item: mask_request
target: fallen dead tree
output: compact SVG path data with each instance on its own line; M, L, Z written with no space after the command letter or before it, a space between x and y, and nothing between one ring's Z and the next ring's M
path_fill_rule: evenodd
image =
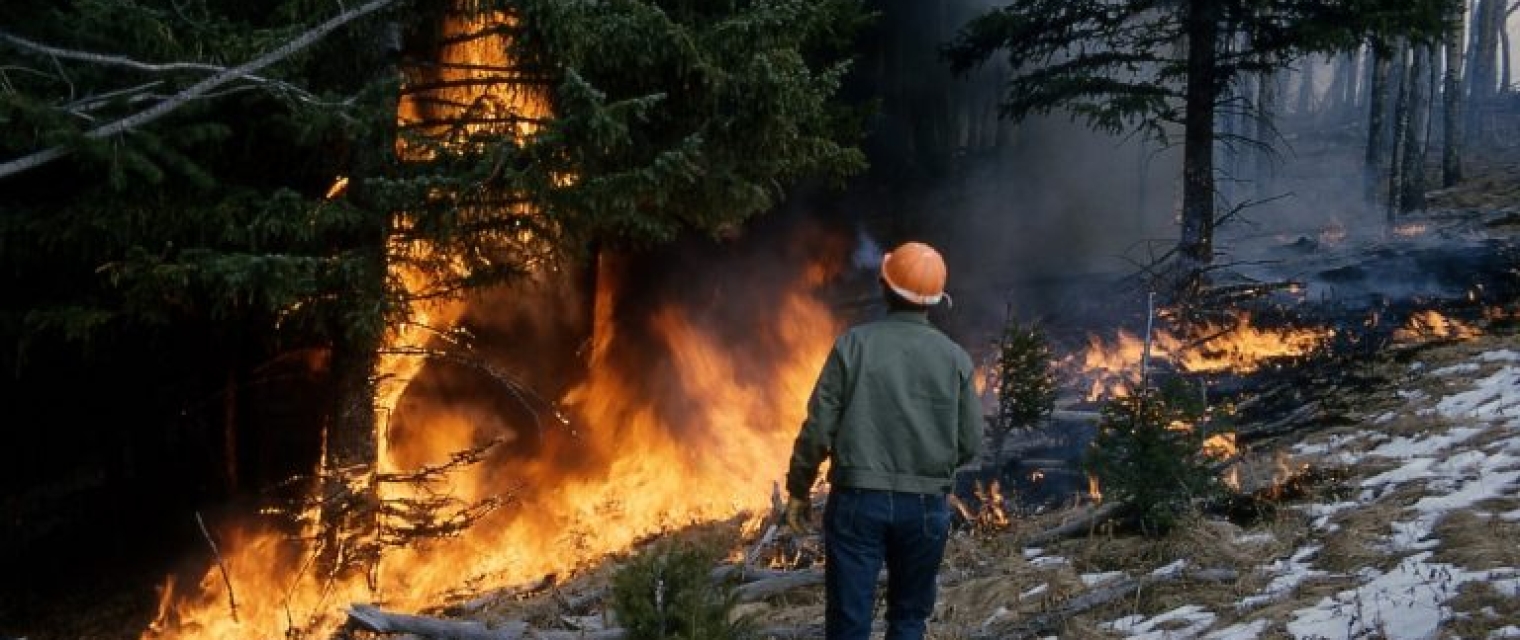
M512 621L492 627L478 620L463 618L446 618L389 612L368 604L352 604L348 611L350 621L361 628L378 633L403 634L410 637L461 640L533 640L588 639L613 640L623 637L623 629L578 630L533 629L524 621ZM793 571L782 571L733 565L726 565L713 569L713 581L736 580L740 582L734 593L739 602L759 601L795 589L819 585L824 581L823 570L816 568ZM583 609L605 598L607 589L596 589L587 593L561 600L570 611ZM776 628L763 631L768 638L810 638L818 636L818 631L810 628Z
M1021 541L1024 547L1035 547L1045 545L1055 541L1080 535L1091 531L1099 525L1117 516L1122 510L1122 504L1118 502L1108 502L1096 507L1088 509L1079 515L1056 526L1023 538Z
M489 627L480 621L445 619L384 611L371 605L355 604L348 611L351 623L370 632L401 635L406 638L416 638L432 640L620 640L627 635L623 628L613 628L598 630L549 630L533 629L523 622L515 621L496 627ZM799 640L823 637L822 625L803 625L794 627L775 627L759 629L759 635L777 640Z

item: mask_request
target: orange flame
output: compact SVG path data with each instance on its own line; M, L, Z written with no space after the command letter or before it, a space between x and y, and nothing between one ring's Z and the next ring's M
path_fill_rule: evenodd
M1242 311L1232 323L1225 325L1207 323L1192 327L1183 338L1165 330L1156 330L1151 345L1152 361L1169 360L1184 371L1195 373L1231 372L1250 373L1276 359L1305 356L1320 348L1335 334L1332 328L1260 328L1253 326L1250 314ZM1076 357L1064 361L1083 379L1090 381L1089 400L1129 395L1131 388L1140 381L1140 365L1145 346L1143 339L1121 329L1112 343L1090 334L1088 348Z
M160 614L143 638L268 638L337 628L347 603L379 601L397 609L419 608L462 592L473 593L565 574L661 530L763 510L768 504L771 483L784 471L790 441L804 413L807 394L839 323L811 292L833 273L825 264L811 264L793 280L757 324L773 330L762 338L771 357L765 377L750 375L753 365L735 344L691 319L687 310L670 304L653 312L651 334L671 356L634 371L611 360L619 335L613 321L615 271L604 268L598 279L588 378L563 398L577 418L572 428L548 430L539 449L503 465L475 465L440 490L466 503L506 494L516 500L457 536L394 550L381 560L371 585L361 578L334 584L311 574L313 551L304 541L273 530L241 526L217 533L227 575L212 567L195 587L165 583ZM430 94L405 99L397 112L401 124L441 138L459 133L430 123L466 114L505 135L527 136L550 111L543 93L480 75L510 67L508 35L493 27L511 23L501 14L478 20L446 18L445 30L452 35L443 47ZM405 470L440 461L502 430L501 417L432 411L411 440L392 442L381 427L380 471ZM458 320L465 307L460 302L437 302L413 307L411 324L393 329L386 352L423 348ZM393 355L383 358L375 403L380 416L391 416L425 361L415 356ZM392 274L412 292L428 291L427 275L399 270ZM665 388L664 405L632 382L656 377ZM432 251L428 245L395 243L390 249L394 258ZM397 140L399 154L419 160L426 152ZM341 180L327 196L342 196Z
M1481 330L1467 323L1447 317L1435 310L1426 310L1412 314L1404 326L1394 331L1393 339L1400 342L1418 342L1437 339L1470 340L1482 335Z
M382 560L373 593L362 581L322 587L305 574L309 549L274 532L235 531L223 543L238 608L234 621L222 577L214 568L204 576L196 593L180 596L174 607L145 637L258 638L283 635L290 629L330 629L341 622L341 608L352 602L382 601L403 611L449 600L449 596L538 581L549 575L565 576L608 554L624 551L650 535L691 524L767 512L771 485L784 471L792 437L804 414L807 396L839 324L799 278L775 305L767 334L756 336L777 359L766 364L746 360L739 346L692 320L687 310L670 304L652 312L650 332L670 358L642 363L642 371L614 358L620 329L613 324L615 269L604 266L597 294L588 379L567 393L563 403L576 416L571 428L550 428L542 448L505 464L477 465L446 489L465 502L514 491L513 503L491 514L459 536L394 550ZM393 442L388 460L403 463L440 459L501 428L490 416L458 416L442 410L423 425L408 426L416 441ZM647 378L660 378L666 397L648 397ZM764 366L767 376L750 375L755 366Z

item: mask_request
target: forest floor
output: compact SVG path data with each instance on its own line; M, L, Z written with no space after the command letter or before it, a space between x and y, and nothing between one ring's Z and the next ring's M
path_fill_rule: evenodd
M962 528L953 534L941 575L941 590L929 637L939 640L1023 637L1173 639L1520 638L1520 345L1520 300L1491 300L1485 317L1462 324L1460 331L1417 333L1355 358L1304 366L1301 378L1286 385L1321 410L1244 446L1240 462L1247 477L1293 477L1276 499L1256 503L1252 514L1203 512L1163 537L1143 537L1106 522L1038 547L1024 544L1028 537L1083 516L1093 507L1080 504L1018 515L1001 528ZM1427 211L1400 217L1399 224L1429 225L1435 234L1513 244L1520 226L1520 148L1507 148L1475 155L1460 186L1431 192ZM469 614L488 625L523 620L540 629L578 629L590 635L617 624L588 594L604 593L624 558L609 561L547 594L501 600ZM737 607L776 638L809 637L822 627L823 595L816 579ZM755 531L742 539L735 529L733 555L756 549ZM1404 240L1385 229L1369 251L1380 252ZM1303 200L1314 203L1314 185L1304 184ZM1499 278L1517 277L1513 263Z
M929 635L936 640L1033 636L1063 638L1280 638L1311 639L1520 638L1520 347L1516 347L1518 300L1509 300L1467 333L1406 341L1336 366L1355 376L1359 384L1324 385L1307 375L1300 385L1331 412L1269 439L1245 443L1244 462L1269 471L1285 464L1302 478L1297 493L1248 518L1202 514L1163 538L1147 538L1107 525L1036 547L1023 544L1029 536L1086 514L1087 504L1018 515L1002 530L958 530L952 538L942 572L940 597ZM1464 183L1452 189L1431 191L1428 211L1406 218L1456 233L1512 240L1520 233L1520 147L1471 154ZM422 614L496 624L525 620L538 629L582 630L589 636L616 624L599 598L627 558L611 558L546 592L481 601L466 614L453 602ZM104 597L95 589L53 604L29 634L32 640L59 638L137 638L151 613L151 595L119 588ZM738 606L767 629L789 629L806 638L823 624L822 587L814 581ZM1332 202L1315 193L1344 192L1345 184L1305 185L1298 198L1305 203ZM740 537L734 526L734 554L755 549L757 531ZM400 637L348 628L347 638Z

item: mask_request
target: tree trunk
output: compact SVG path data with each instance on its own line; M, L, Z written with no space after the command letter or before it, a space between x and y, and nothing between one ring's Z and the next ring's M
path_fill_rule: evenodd
M379 339L365 336L346 336L334 345L331 359L336 395L327 426L326 449L321 471L321 551L318 556L319 578L323 580L342 578L356 573L369 574L378 558L379 502L374 476L379 458L374 405L375 389L375 369L381 344Z
M1314 92L1316 63L1311 55L1305 59L1301 69L1300 82L1297 99L1297 112L1300 117L1307 117L1312 114L1314 106Z
M1386 43L1374 42L1371 47L1369 66L1371 78L1369 82L1368 97L1369 111L1367 144L1364 159L1364 180L1365 198L1368 203L1376 202L1385 153L1386 106L1389 86L1390 55Z
M394 173L397 135L395 125L402 81L396 58L400 48L399 29L389 20L360 36L367 43L365 68L373 69L376 79L385 82L385 90L373 93L366 112L376 118L363 127L352 156L348 200L365 216L350 239L350 251L358 265L345 293L353 313L377 314L357 321L349 317L334 318L329 332L332 337L331 373L334 377L334 398L326 420L325 449L320 471L320 549L316 564L319 580L340 579L355 575L366 575L372 588L379 555L380 498L375 480L379 455L375 400L381 349L384 339L388 275L387 250L394 214L373 185L376 181Z
M1396 92L1396 98L1393 117L1392 140L1392 148L1389 157L1387 219L1392 224L1397 212L1403 211L1402 203L1404 177L1406 172L1405 149L1409 141L1412 86L1418 83L1417 78L1411 73L1408 65L1410 48L1407 40L1401 40L1393 57L1393 75L1397 78L1390 81Z
M1267 192L1273 176L1272 151L1275 134L1273 123L1278 106L1278 73L1270 71L1258 74L1258 82L1256 103L1255 136L1258 146L1254 155L1255 159L1254 175L1257 199L1263 199L1269 196Z
M1498 82L1497 63L1499 44L1498 30L1502 28L1505 0L1481 0L1473 16L1472 61L1469 70L1468 131L1469 141L1476 140L1470 136L1482 135L1482 114L1489 106L1496 92Z
M1359 107L1358 100L1360 93L1358 80L1361 76L1360 71L1361 49L1355 49L1347 53L1345 75L1347 80L1344 86L1343 103L1347 119L1354 122L1356 111Z
M1322 122L1337 124L1343 122L1350 111L1350 85L1354 85L1356 76L1354 52L1344 52L1331 58L1331 82L1326 92L1322 110Z
M1214 117L1217 94L1215 78L1216 71L1219 9L1217 3L1206 0L1192 0L1187 8L1188 72L1185 91L1184 162L1183 197L1181 231L1178 252L1182 262L1184 285L1197 285L1202 269L1211 263L1213 257L1214 207L1215 195L1213 173Z
M239 490L238 438L239 390L240 384L235 357L234 364L228 367L222 406L223 410L223 437L224 479L226 495L235 496Z
M1511 78L1510 49L1510 38L1507 28L1507 20L1512 9L1505 8L1501 2L1498 11L1496 30L1499 37L1499 55L1498 59L1499 71L1499 82L1496 95L1504 95L1510 92Z
M1406 131L1403 135L1404 145L1402 179L1400 184L1401 194L1399 200L1401 213L1408 213L1425 208L1425 193L1426 185L1424 163L1427 148L1428 94L1432 49L1429 44L1421 44L1414 48L1410 71L1406 81L1409 87L1407 92Z
M1443 143L1442 156L1442 187L1449 188L1456 185L1462 180L1461 156L1463 138L1461 124L1463 120L1462 112L1464 103L1462 99L1463 73L1462 20L1465 13L1465 2L1455 4L1455 15L1451 18L1453 26L1446 35L1444 45L1447 66L1443 81L1443 105L1442 128Z

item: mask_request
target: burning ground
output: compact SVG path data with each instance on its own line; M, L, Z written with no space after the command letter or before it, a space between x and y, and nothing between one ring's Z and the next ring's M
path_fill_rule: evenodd
M1007 526L958 532L947 560L935 638L1066 637L1429 637L1438 624L1445 637L1504 637L1516 627L1517 439L1513 415L1520 357L1508 350L1515 328L1512 255L1491 244L1511 231L1505 211L1428 217L1396 234L1290 235L1254 239L1279 259L1242 264L1240 290L1261 289L1252 299L1189 329L1159 326L1152 345L1157 371L1208 377L1215 400L1237 403L1239 505L1207 514L1162 540L1144 540L1103 519L1032 546L1036 538L1091 511L1079 493L1039 509L1020 493ZM681 298L620 299L617 287L601 288L590 315L592 377L562 390L575 420L534 429L500 424L501 408L444 402L438 416L402 403L395 434L424 448L389 450L399 467L425 465L494 433L512 442L485 466L490 472L451 489L461 500L504 493L508 502L468 533L386 558L378 594L359 584L308 592L277 566L289 544L274 534L235 537L216 531L229 571L213 566L194 582L166 583L163 612L144 638L191 637L396 637L421 631L378 632L344 618L351 605L366 603L496 637L617 637L607 604L608 579L650 542L716 535L730 547L729 564L750 560L741 612L753 615L777 637L816 637L822 614L819 568L796 560L816 551L816 539L792 540L769 529L764 510L807 390L844 302L818 297L818 284L840 276L841 264L810 265L779 280L792 295L737 312L725 303L773 285L672 265ZM1143 345L1132 322L1112 323L1062 343L1061 354L1088 367L1068 412L1081 420L1096 379L1132 385ZM736 273L758 273L771 256L758 250ZM614 337L645 333L635 351L619 350ZM644 275L613 268L599 283ZM755 348L771 352L763 369L736 364L757 362ZM252 586L258 569L272 569L268 586ZM434 381L440 396L468 392ZM849 242L816 252L847 256ZM1399 297L1377 289L1390 281L1399 285ZM1252 284L1296 280L1292 288Z
M1237 498L1207 510L1162 539L1137 536L1078 496L1064 504L1032 505L1027 496L1008 490L1009 520L968 523L955 535L943 570L941 600L930 630L934 638L1520 638L1520 398L1520 351L1514 350L1516 307L1484 295L1415 298L1374 305L1331 304L1297 311L1300 323L1320 315L1333 325L1302 330L1261 320L1153 341L1154 357L1181 372L1212 377L1218 398L1240 405L1227 472L1237 480ZM807 560L818 541L792 539L741 515L733 520L660 534L659 540L717 536L730 544L727 568L746 567L738 613L755 617L771 638L817 637L822 619L821 569ZM451 624L477 624L486 637L620 637L605 602L609 577L640 551L612 554L569 579L488 590L416 610ZM1262 342L1262 357L1215 367L1189 356L1190 349L1249 356L1257 347L1221 339L1222 334ZM1420 238L1395 234L1370 243L1383 255L1422 251ZM348 631L358 637L395 637L360 624ZM1454 228L1453 217L1422 219L1429 228ZM1503 213L1467 218L1464 225L1487 225ZM389 621L381 611L360 608L359 617ZM1124 339L1095 341L1095 345L1123 351ZM1315 260L1335 261L1334 252L1322 252ZM1081 400L1065 413L1083 415ZM1066 536L1049 534L1076 522ZM1302 347L1284 356L1282 344Z

